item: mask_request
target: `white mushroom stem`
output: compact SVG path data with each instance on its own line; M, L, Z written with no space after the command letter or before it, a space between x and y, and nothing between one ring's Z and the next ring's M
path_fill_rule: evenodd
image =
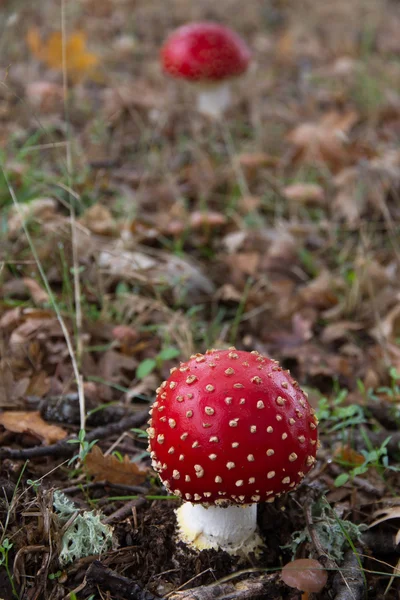
M221 83L204 85L198 85L197 107L199 112L208 116L218 119L229 106L231 102L231 94L229 82L225 82Z
M233 505L225 507L213 506L207 506L185 502L176 511L179 529L178 538L197 550L210 549L222 549L232 554L255 552L261 546L262 542L256 531L256 526L257 504Z

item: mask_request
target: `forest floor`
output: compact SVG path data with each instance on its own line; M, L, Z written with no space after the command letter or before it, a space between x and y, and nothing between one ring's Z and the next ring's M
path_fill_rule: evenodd
M329 573L327 585L314 599L355 600L398 599L400 564L400 3L394 0L295 0L196 0L45 0L35 3L0 0L0 597L5 600L198 598L237 598L300 599L300 593L281 582L281 567L295 556L317 558ZM317 466L294 493L259 507L258 524L266 545L261 556L233 557L221 551L193 552L174 539L176 498L167 495L150 465L145 429L154 392L171 369L193 353L233 345L242 350L255 350L279 360L307 391L320 420ZM234 28L246 41L254 54L249 72L234 84L234 103L221 120L211 120L195 111L194 88L167 77L159 66L159 48L173 28L194 20L216 20Z

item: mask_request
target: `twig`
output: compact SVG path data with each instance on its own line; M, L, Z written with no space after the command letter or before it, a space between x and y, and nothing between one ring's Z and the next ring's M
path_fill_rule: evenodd
M46 446L37 446L30 448L21 449L5 448L0 448L0 459L9 458L19 460L23 460L32 458L49 456L58 457L63 457L72 455L76 450L76 444L71 444L70 440L77 440L76 434L56 443ZM89 442L98 439L103 439L114 434L118 434L127 429L139 426L145 422L148 416L148 410L135 413L124 418L117 423L111 423L105 426L96 428L87 434L85 440Z
M167 598L170 600L255 600L263 598L272 597L273 592L276 596L276 575L265 575L254 579L250 579L234 584L230 582L224 583L217 583L206 586L201 586L184 591L175 592Z
M353 550L349 550L345 554L343 563L340 568L339 572L335 574L332 585L332 588L335 593L334 600L362 600L365 593L365 580L364 575L359 563L360 555L356 555Z
M312 542L316 551L318 555L318 559L323 562L324 566L330 569L336 569L337 565L330 558L322 544L318 536L313 522L312 511L312 506L309 501L305 506L305 516L307 528Z
M144 590L133 580L123 576L112 570L105 567L100 561L95 560L87 570L85 578L85 595L91 590L96 590L98 585L103 592L111 592L112 596L120 598L124 600L161 600L160 597L154 595L146 590Z
M148 488L140 486L133 486L114 483L104 480L102 481L97 481L84 484L76 485L65 488L61 491L66 494L72 494L79 491L99 488L104 487L108 487L122 491L130 493L141 493L143 494L148 493Z
M104 523L107 524L120 521L124 519L131 514L133 508L137 508L145 503L146 499L144 497L140 497L132 500L128 502L103 520Z

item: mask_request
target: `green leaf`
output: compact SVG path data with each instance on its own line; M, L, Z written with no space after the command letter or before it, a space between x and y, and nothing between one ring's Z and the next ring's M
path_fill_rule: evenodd
M138 366L136 371L136 375L137 379L142 379L151 373L154 369L156 365L156 361L153 359L149 358L142 361Z
M180 350L176 348L171 346L172 347L167 347L161 350L157 357L159 359L163 361L170 360L180 355Z
M350 477L349 474L345 473L341 473L335 480L334 483L335 487L340 487L344 485L348 481Z

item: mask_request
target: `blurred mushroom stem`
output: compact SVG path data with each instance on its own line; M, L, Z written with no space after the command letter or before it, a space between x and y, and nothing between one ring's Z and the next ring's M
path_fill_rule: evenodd
M198 111L205 115L218 119L229 106L231 102L231 91L229 82L223 82L221 83L210 83L206 84L202 83L197 85L197 105Z
M178 538L196 550L211 549L222 549L231 554L245 554L258 551L262 545L262 541L256 530L257 504L221 506L209 506L185 502L176 511L179 531Z

